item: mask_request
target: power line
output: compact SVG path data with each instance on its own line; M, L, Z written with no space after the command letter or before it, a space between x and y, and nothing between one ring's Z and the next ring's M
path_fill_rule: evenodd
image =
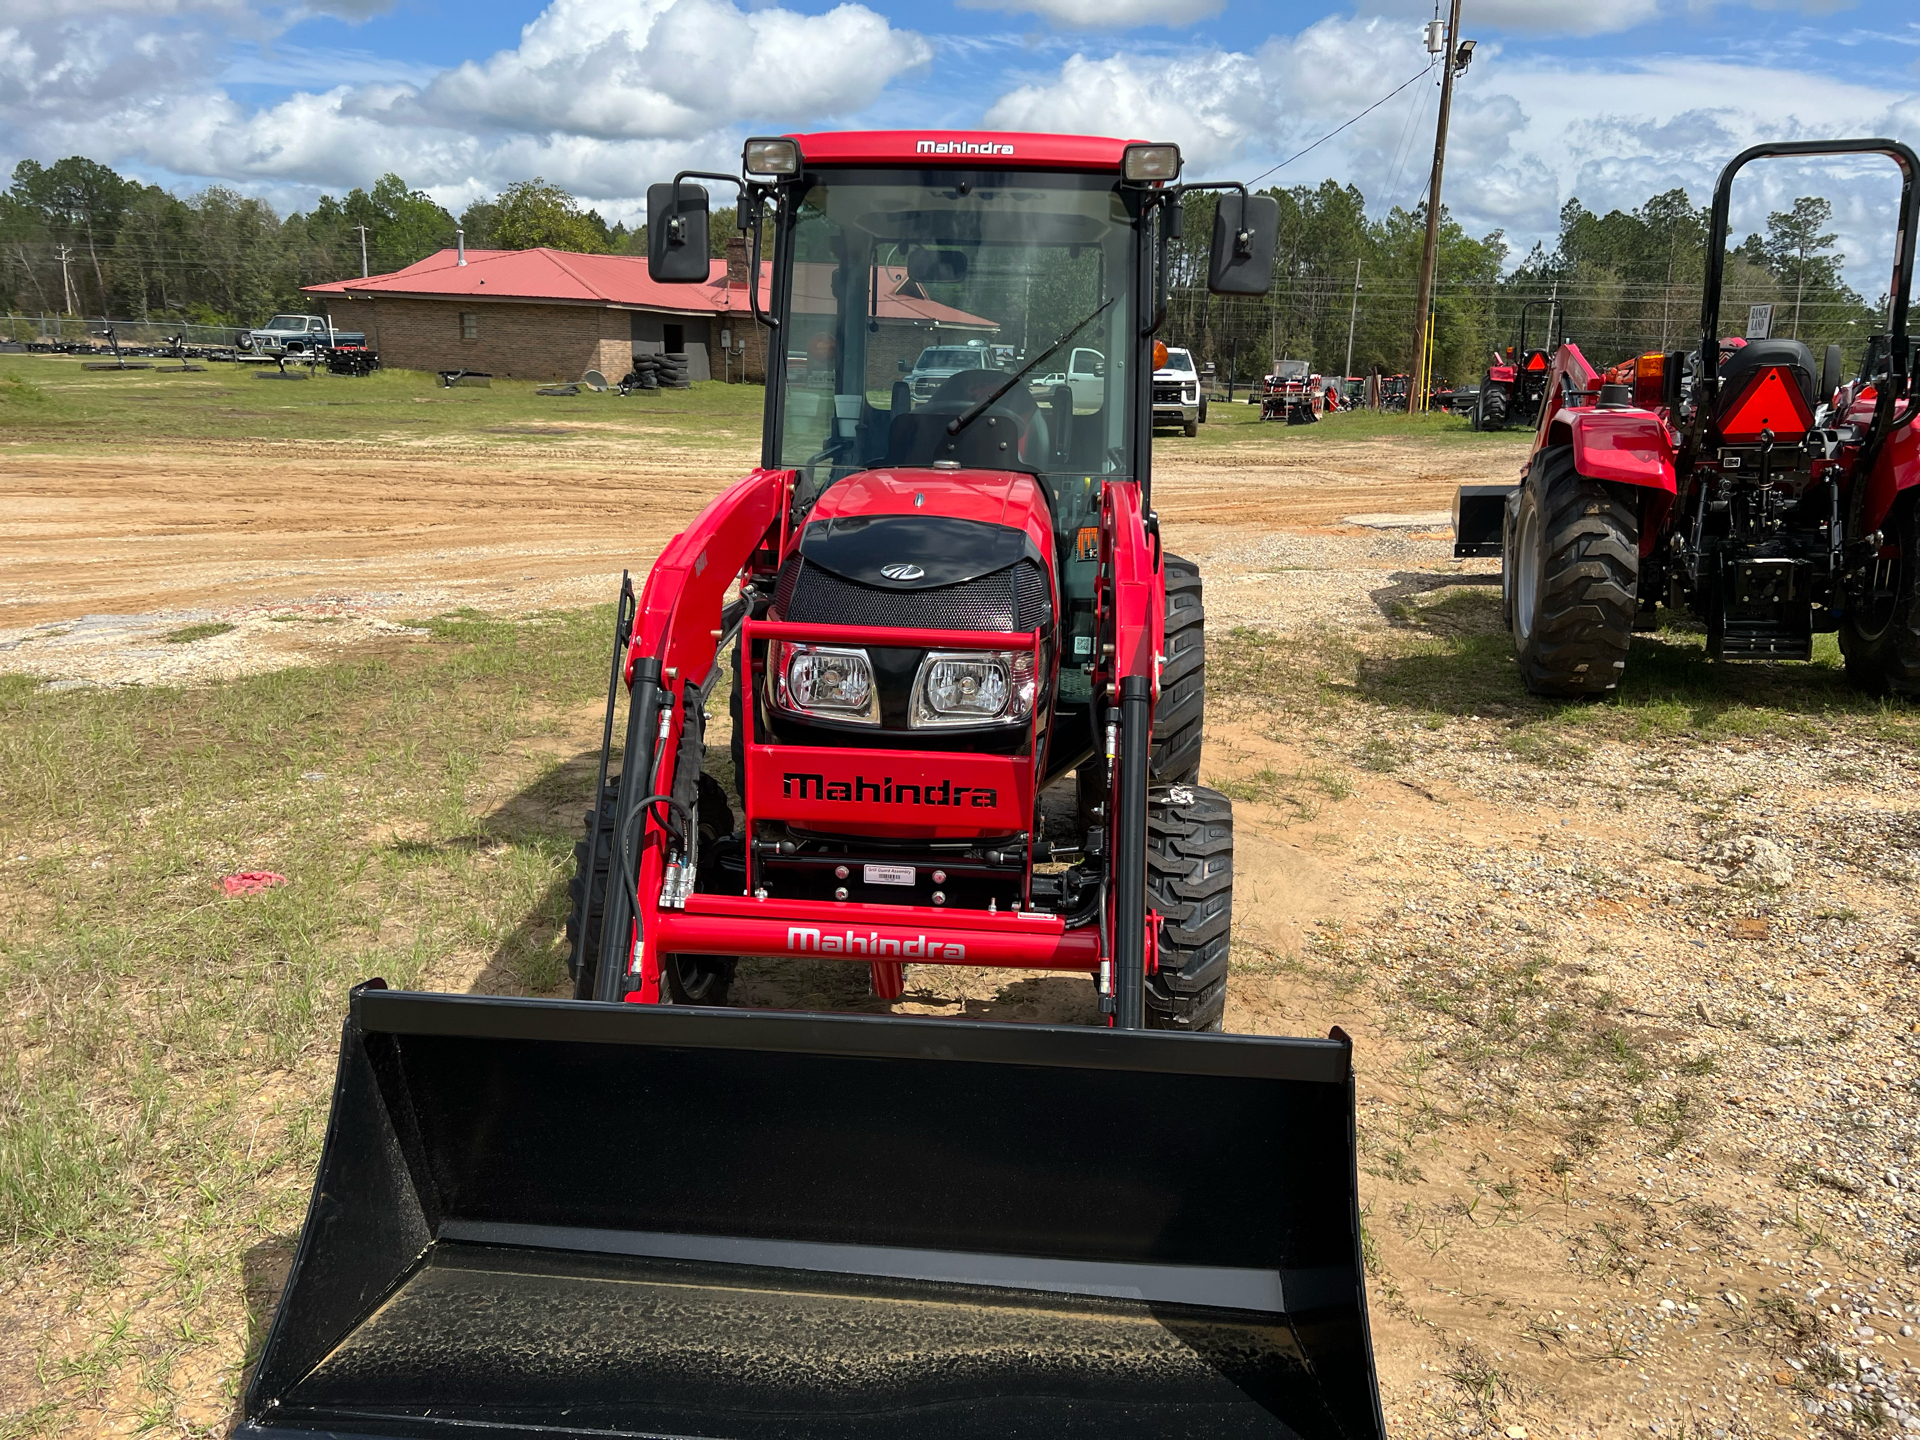
M1286 159L1276 164L1246 183L1249 189L1280 169L1292 163L1351 126L1429 73L1434 66L1431 59L1422 70L1345 122Z

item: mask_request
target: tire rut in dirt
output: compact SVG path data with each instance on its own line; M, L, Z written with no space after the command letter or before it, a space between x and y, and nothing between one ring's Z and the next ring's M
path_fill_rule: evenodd
M1567 698L1601 694L1616 688L1625 664L1637 605L1639 524L1636 510L1609 485L1578 473L1570 445L1544 450L1521 498L1512 558L1521 571L1514 593L1514 635L1517 659L1529 692ZM1529 583L1526 567L1536 567Z
M1163 559L1166 584L1165 655L1161 670L1161 694L1155 709L1149 765L1154 783L1193 783L1199 775L1205 702L1205 618L1202 578L1197 564L1170 553Z
M565 931L570 959L577 944L585 897L586 942L581 970L574 978L574 999L593 999L600 959L607 885L613 866L613 829L619 791L619 776L611 776L600 796L600 843L590 865L588 853L595 812L587 811L583 823L585 834L574 846L575 870L568 887L571 904ZM736 956L668 955L662 957L662 970L669 998L677 1004L725 1005L738 964ZM698 820L702 852L710 851L713 841L731 831L734 817L723 788L704 772L699 781ZM703 860L701 874L711 879L713 872L710 862Z
M1145 1020L1149 1029L1200 1031L1220 1030L1223 1026L1231 934L1233 863L1232 806L1227 796L1201 786L1154 786L1148 794L1147 895L1149 907L1162 915L1158 972L1146 977Z
M1849 604L1837 636L1850 683L1869 693L1920 696L1920 563L1920 502L1910 495L1901 499L1881 529L1898 553L1891 561L1891 573L1883 576L1878 594L1862 605Z

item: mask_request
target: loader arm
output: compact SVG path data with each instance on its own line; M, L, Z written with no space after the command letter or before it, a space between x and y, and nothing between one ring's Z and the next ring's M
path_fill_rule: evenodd
M619 882L608 895L600 954L630 958L627 966L603 963L595 992L601 1000L619 1000L630 994L650 1004L660 999L658 956L646 943L647 897L659 894L668 864L668 826L660 807L647 804L644 819L637 814L648 797L669 792L692 698L698 704L713 676L723 635L721 612L726 591L757 568L768 570L779 551L789 513L793 472L758 469L721 493L665 549L651 572L637 610L625 666L629 700L620 799L615 811L612 844L625 863L614 866Z

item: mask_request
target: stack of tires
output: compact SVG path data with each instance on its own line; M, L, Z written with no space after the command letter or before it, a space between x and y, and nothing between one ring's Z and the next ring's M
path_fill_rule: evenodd
M621 382L623 392L635 390L649 391L664 388L688 389L691 383L686 354L650 353L634 356L633 368Z

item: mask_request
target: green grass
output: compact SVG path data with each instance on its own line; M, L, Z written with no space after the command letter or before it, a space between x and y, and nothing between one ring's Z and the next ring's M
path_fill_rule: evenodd
M1168 453L1177 457L1180 445L1211 447L1257 443L1316 445L1352 441L1407 440L1440 444L1475 443L1511 445L1519 454L1531 443L1532 432L1524 430L1475 433L1465 418L1442 414L1414 416L1359 411L1337 412L1312 425L1289 426L1277 421L1261 421L1259 405L1247 405L1239 391L1233 404L1217 398L1209 403L1208 420L1193 441L1177 435L1160 440Z
M1656 632L1635 635L1619 690L1593 700L1558 701L1527 695L1499 614L1499 592L1493 585L1475 584L1446 588L1409 601L1393 630L1364 639L1343 633L1282 637L1248 628L1209 638L1208 672L1212 696L1243 699L1290 716L1329 718L1357 704L1391 720L1430 724L1449 718L1500 716L1513 728L1503 744L1520 759L1547 766L1576 765L1594 740L1674 740L1703 743L1819 740L1841 734L1920 749L1920 707L1860 692L1848 680L1833 635L1816 636L1812 661L1771 664L1715 661L1706 654L1704 633L1691 622L1675 622ZM1391 742L1370 738L1369 768L1379 768Z
M331 376L321 369L312 380L292 385L256 381L256 367L216 364L199 373L122 375L86 371L67 357L0 356L0 440L36 453L92 452L104 446L243 441L355 442L397 445L442 442L503 452L549 450L559 442L599 446L642 443L750 456L756 452L766 391L758 386L703 383L686 390L620 397L613 392L556 398L535 396L539 381L496 379L490 388L442 388L432 373L386 369L366 378Z
M236 628L233 624L225 622L199 622L170 631L162 636L163 642L171 644L187 644L229 633Z
M213 1432L226 1416L174 1414L171 1366L213 1362L233 1380L272 1303L272 1274L300 1220L324 1122L338 1028L349 986L376 974L397 985L450 980L496 991L550 992L565 976L561 934L573 826L591 783L597 733L575 740L556 717L590 711L601 689L609 615L597 610L509 622L455 614L422 622L429 635L394 653L191 689L48 691L26 677L0 677L0 1274L38 1273L58 1290L70 1320L42 1358L50 1403L71 1423L101 1388L167 1427ZM225 897L219 878L238 869L276 869L290 882L250 897Z

